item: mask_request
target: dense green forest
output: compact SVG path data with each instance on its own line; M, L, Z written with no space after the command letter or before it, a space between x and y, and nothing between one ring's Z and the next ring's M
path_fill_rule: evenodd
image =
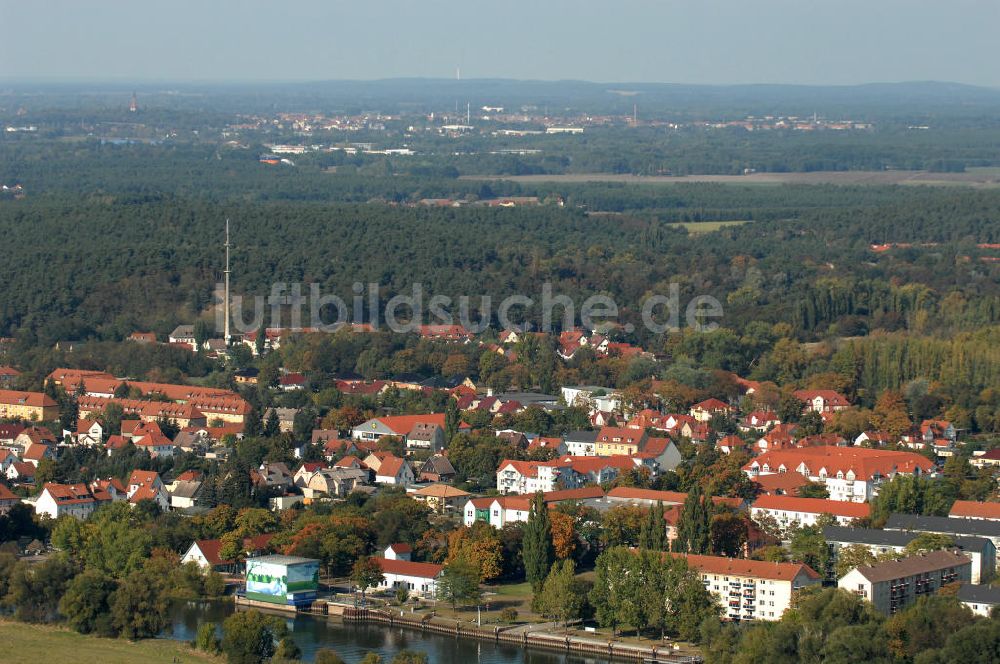
M792 186L553 184L536 186L362 174L342 175L306 169L270 169L240 155L202 147L112 146L89 143L58 153L55 147L31 151L21 145L0 147L0 180L24 182L26 198L0 201L0 228L16 267L0 274L0 332L31 331L45 340L122 337L139 327L167 330L202 313L211 303L211 290L220 276L222 231L225 218L233 220L235 293L266 295L273 281L319 283L323 292L349 299L354 282L378 282L382 301L421 282L428 294L501 298L517 293L538 299L543 282L579 303L594 292L608 294L617 301L623 321L637 323L642 299L678 283L682 300L708 293L726 305L724 326L740 330L753 321L790 323L801 340L862 335L874 330L931 332L969 329L1000 321L1000 296L994 250L975 245L1000 242L1000 191L947 188ZM400 204L427 196L490 196L502 193L563 197L567 206L428 208ZM689 234L673 221L742 220L751 222L707 234ZM871 243L911 243L915 246L876 254ZM538 322L537 306L526 312L526 320ZM638 341L650 341L639 328Z

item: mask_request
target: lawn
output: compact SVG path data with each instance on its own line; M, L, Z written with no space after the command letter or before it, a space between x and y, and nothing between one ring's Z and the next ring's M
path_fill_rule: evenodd
M685 228L689 234L695 234L712 232L717 231L723 228L742 225L750 222L743 220L733 220L731 221L716 221L694 222L681 222L669 224L672 226Z
M0 659L7 664L35 664L41 661L71 661L98 662L102 664L133 664L138 661L147 664L203 664L207 662L221 662L221 659L193 651L185 643L168 640L148 640L133 643L122 639L110 639L81 635L63 628L4 621L0 621L0 640L4 645L4 652Z

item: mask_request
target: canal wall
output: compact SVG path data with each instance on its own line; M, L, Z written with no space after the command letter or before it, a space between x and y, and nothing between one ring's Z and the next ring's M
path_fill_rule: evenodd
M649 646L553 633L540 630L532 631L530 625L484 627L471 624L441 622L431 616L401 615L387 610L358 608L350 605L326 603L325 607L313 606L312 613L323 613L349 621L367 622L454 636L511 644L526 648L530 647L597 656L609 659L668 664L698 664L703 660L699 657L681 655L669 647Z

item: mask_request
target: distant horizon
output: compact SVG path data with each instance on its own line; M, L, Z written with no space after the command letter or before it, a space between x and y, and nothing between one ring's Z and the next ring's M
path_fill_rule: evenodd
M498 76L484 77L471 77L458 79L441 76L392 76L373 78L289 78L267 79L243 78L175 78L83 77L67 78L55 76L25 77L0 75L0 84L47 85L137 85L141 86L160 85L221 85L225 86L248 85L291 85L347 83L352 84L383 84L395 82L412 82L423 81L439 83L483 83L492 82L538 84L565 84L635 86L668 86L692 88L746 88L761 87L814 88L840 88L885 87L915 85L942 86L954 86L994 91L1000 91L1000 84L981 84L939 79L875 80L853 83L766 82L707 83L668 81L606 80L571 78L525 78Z
M510 0L506 3L457 5L441 0L383 0L372 4L339 0L302 0L289 8L264 0L184 0L135 2L131 0L48 0L38 3L0 0L0 79L82 81L296 82L422 78L449 79L460 69L463 79L561 80L643 82L713 85L770 85L850 86L872 81L950 81L991 88L1000 87L1000 43L994 32L1000 21L1000 3L977 0L925 1L901 0L842 0L838 3L804 3L797 0L708 0L696 4L679 0L621 0L612 6L598 0Z

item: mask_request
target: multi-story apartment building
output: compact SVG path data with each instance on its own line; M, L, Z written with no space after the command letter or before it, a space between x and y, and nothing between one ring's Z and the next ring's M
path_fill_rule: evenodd
M690 568L699 573L707 590L712 593L723 608L723 616L732 621L755 620L773 621L778 620L790 605L795 591L821 582L821 576L808 566L800 563L780 563L693 554L684 556Z
M862 566L853 569L838 580L838 587L854 593L871 602L877 610L886 615L895 614L921 597L935 594L945 585L953 583L970 583L972 562L969 557L957 551L940 550L901 559L883 562L872 566Z
M55 400L43 393L6 390L0 390L0 419L32 421L50 421L59 418L59 407Z
M876 495L881 484L899 475L934 476L935 465L924 456L911 452L854 447L824 446L777 450L763 453L743 466L744 472L752 479L766 475L790 472L797 472L811 481L824 484L827 488L831 501L867 502Z
M826 526L823 531L823 535L835 559L839 554L840 550L849 546L861 545L869 549L873 555L898 554L902 556L907 545L919 536L919 533L862 528L849 528L838 526ZM995 575L996 559L996 548L991 540L982 537L958 536L953 538L955 548L967 555L972 560L971 583L977 584L989 581Z

